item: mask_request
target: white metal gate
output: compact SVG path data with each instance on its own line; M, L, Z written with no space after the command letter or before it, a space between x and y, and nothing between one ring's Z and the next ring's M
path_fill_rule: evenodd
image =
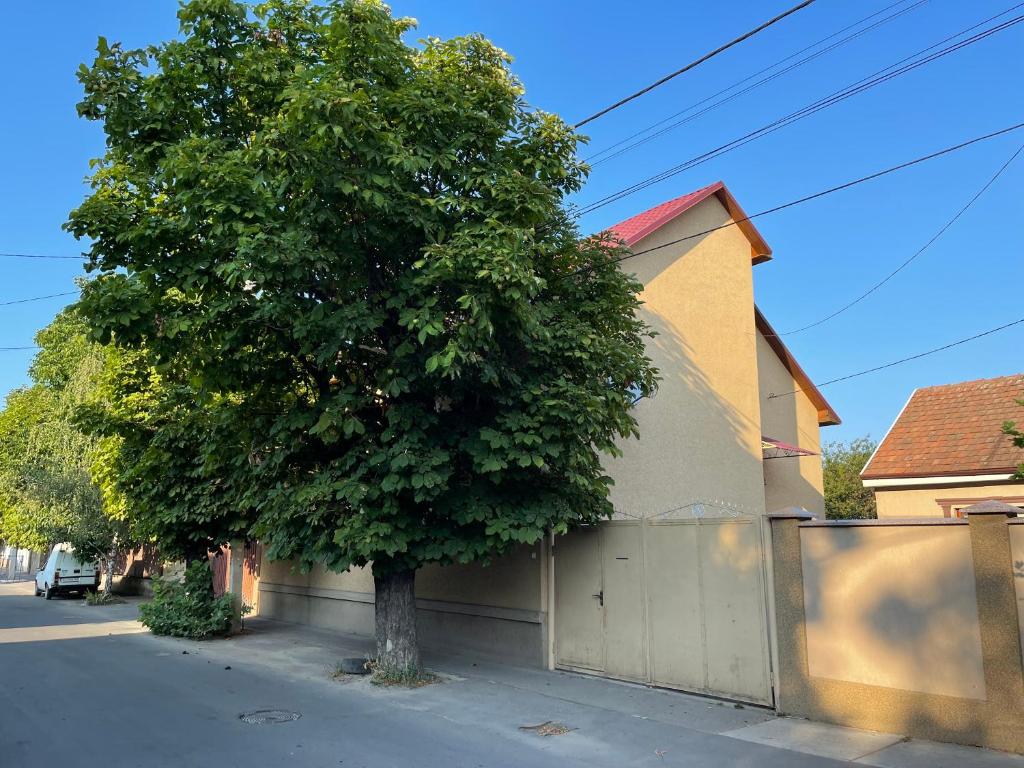
M555 603L554 608L555 658L557 667L764 704L772 702L760 521L757 515L732 514L708 515L702 506L700 515L671 515L639 520L613 520L592 528L575 531L556 540L554 554Z

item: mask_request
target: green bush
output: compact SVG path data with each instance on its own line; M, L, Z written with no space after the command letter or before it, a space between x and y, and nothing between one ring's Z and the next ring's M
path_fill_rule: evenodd
M172 581L155 580L153 584L154 600L140 606L140 621L155 634L194 639L204 639L229 632L232 621L232 600L230 594L214 598L212 574L208 563L196 561L187 567L183 583Z

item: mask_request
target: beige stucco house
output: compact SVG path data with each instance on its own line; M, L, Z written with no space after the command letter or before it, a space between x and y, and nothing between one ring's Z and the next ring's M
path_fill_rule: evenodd
M1024 409L1016 403L1024 398L1024 374L1007 376L916 389L861 473L864 486L875 490L878 518L917 517L960 517L964 508L979 501L993 499L1024 508L1024 481L1013 478L1016 470L1024 461L1024 450L1016 448L1001 429L1005 421L1024 422Z
M518 550L488 566L427 568L417 578L419 629L422 642L467 648L529 663L766 703L773 702L773 652L767 512L792 505L823 512L819 429L840 420L754 306L753 267L771 259L771 250L721 182L665 203L617 225L612 231L640 254L622 263L643 282L644 318L659 332L647 349L663 376L659 392L635 405L642 438L624 443L622 457L607 462L616 514L612 521ZM297 573L288 562L263 562L260 583L261 615L370 635L373 630L373 581L369 571Z

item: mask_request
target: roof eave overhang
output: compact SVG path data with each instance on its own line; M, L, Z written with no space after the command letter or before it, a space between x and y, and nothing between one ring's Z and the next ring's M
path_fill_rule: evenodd
M861 477L864 487L871 488L889 488L940 485L979 484L1013 482L1023 482L1016 478L1014 467L1000 470L995 468L977 471L959 471L926 475L874 475Z
M724 184L720 182L714 193L720 202L726 209L737 226L746 237L751 245L752 264L756 265L772 259L772 250L739 204Z

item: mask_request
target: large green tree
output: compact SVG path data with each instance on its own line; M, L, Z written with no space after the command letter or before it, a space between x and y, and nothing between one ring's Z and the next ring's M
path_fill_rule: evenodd
M104 124L108 150L96 166L91 196L70 216L69 230L91 241L88 267L95 275L81 301L96 339L146 351L157 375L172 376L193 394L196 409L222 428L196 424L194 452L212 459L235 513L265 541L268 555L339 570L371 563L376 587L378 664L386 671L419 671L414 602L414 573L425 564L488 560L515 545L607 517L611 511L601 455L617 453L616 441L637 434L631 408L636 392L651 394L657 377L643 351L648 330L637 318L639 284L617 268L618 246L604 238L581 239L562 202L582 185L587 169L575 159L578 137L561 119L528 106L505 53L478 36L406 44L412 25L371 0L317 4L275 0L252 9L231 0L194 0L181 8L181 39L140 51L100 42L97 60L79 73L86 92L79 113ZM151 462L134 480L182 521L192 479ZM173 408L187 409L179 391Z
M822 452L823 474L826 517L832 519L876 518L877 514L873 489L864 487L860 474L878 444L866 436L843 442L832 442L825 445Z
M73 307L60 313L51 324L37 334L36 341L40 349L29 369L32 385L10 393L0 416L0 538L14 545L39 550L58 542L69 542L82 559L101 562L106 590L110 591L114 561L135 541L132 523L124 504L113 496L104 499L92 470L100 442L79 427L79 410L95 397L106 352L87 338L85 325Z

